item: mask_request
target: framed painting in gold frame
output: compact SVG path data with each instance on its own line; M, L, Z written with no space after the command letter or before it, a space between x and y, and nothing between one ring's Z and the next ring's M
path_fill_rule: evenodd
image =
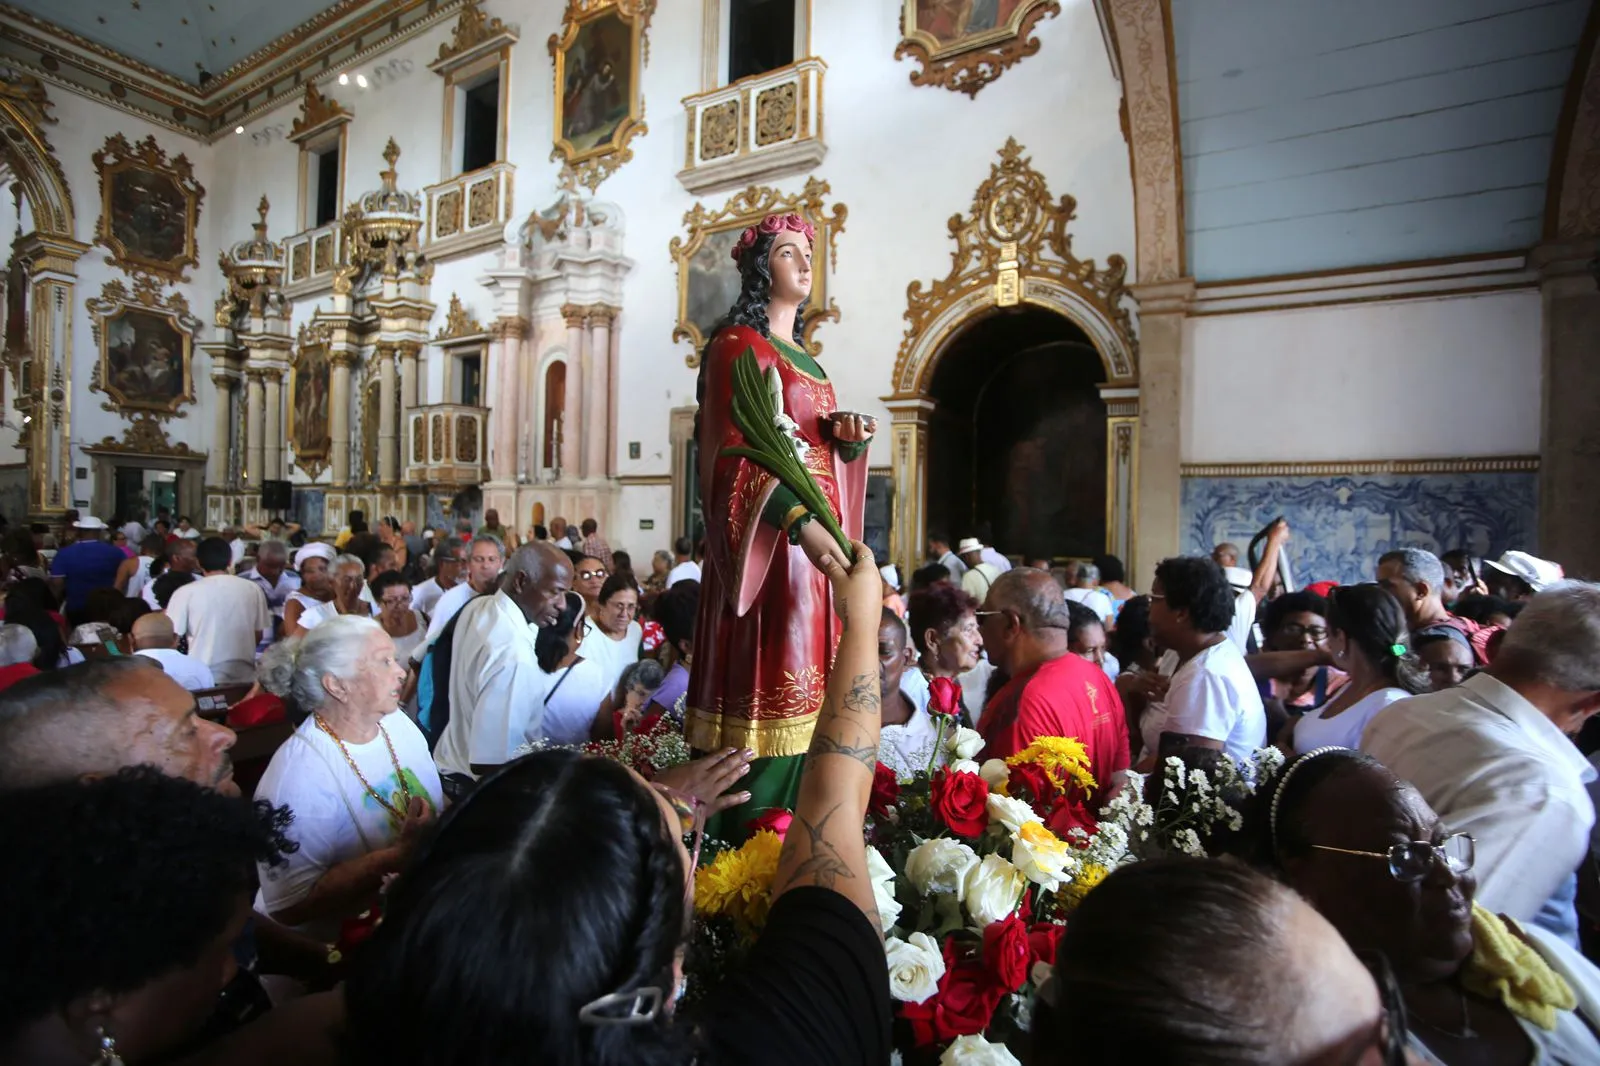
M640 81L641 70L648 56L647 32L656 0L568 0L561 31L549 38L548 47L554 63L555 144L550 158L563 161L563 178L594 191L615 169L632 158L630 139L647 132Z
M910 79L914 85L936 85L974 97L986 85L998 78L1008 67L1040 50L1038 38L1031 36L1039 19L1060 13L1058 0L902 0L902 39L895 53L896 60L909 56L921 63L921 69L911 72Z
M151 135L133 145L120 133L108 137L102 148L91 156L99 177L101 210L95 240L112 250L108 261L126 271L147 273L172 281L183 281L186 268L197 264L195 233L204 189L194 177L191 162L182 153L170 161Z
M730 254L743 230L771 214L798 213L816 227L812 292L804 310L803 339L812 355L820 354L821 346L814 334L823 321L839 321L839 310L827 291L836 262L836 241L845 224L849 208L841 204L825 205L830 188L826 182L811 178L799 195L787 195L768 187L751 186L733 195L720 210L710 211L698 203L683 217L688 236L673 238L668 248L678 271L678 322L672 340L689 340L693 348L685 360L690 367L697 367L712 328L726 315L740 291L740 274Z
M193 340L200 325L181 292L162 297L156 280L147 276L139 276L131 292L117 279L106 283L99 296L85 302L93 318L93 330L99 346L99 358L90 386L108 395L112 409L121 412L150 412L162 417L178 414L181 406L195 402L192 366Z
M326 328L308 328L302 326L290 361L289 398L289 437L295 463L313 482L327 468L331 452L331 379L332 363Z

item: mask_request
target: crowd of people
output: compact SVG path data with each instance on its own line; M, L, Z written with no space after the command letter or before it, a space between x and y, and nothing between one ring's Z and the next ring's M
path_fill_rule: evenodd
M948 758L934 715L949 714L982 737L984 759L1006 759L1043 737L1077 738L1096 782L1081 804L1092 811L1168 761L1231 760L1245 772L1257 750L1275 744L1289 760L1224 844L1233 858L1148 861L1110 874L1072 917L1035 1017L1032 1062L1600 1062L1600 977L1586 957L1600 946L1588 719L1600 708L1600 586L1565 579L1558 565L1515 550L1492 562L1404 547L1382 555L1369 582L1283 588L1278 561L1292 533L1277 522L1249 569L1234 546L1159 562L1141 595L1120 560L1011 560L977 537L929 536L927 564L902 579L858 543L854 564L821 558L844 627L783 852L769 920L729 990L680 1013L695 863L708 817L741 805L752 752L720 749L646 778L596 751L637 734L682 732L704 558L689 538L653 555L642 578L591 519L515 533L490 509L479 524L428 532L359 515L329 543L282 521L208 536L163 514L144 526L77 515L54 554L29 530L4 535L0 681L0 837L28 859L2 889L9 959L0 972L0 1062L213 1062L888 1063L893 1042L886 966L862 828L878 762L905 777ZM268 760L235 780L238 735L282 729Z

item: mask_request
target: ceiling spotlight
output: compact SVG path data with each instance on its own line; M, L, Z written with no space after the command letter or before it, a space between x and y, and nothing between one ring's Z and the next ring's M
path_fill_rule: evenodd
M241 125L237 126L234 131L236 135L241 135L245 132L245 128Z
M341 85L348 85L349 81L349 77L347 73L341 73L338 78L338 83Z
M362 74L358 74L356 77L357 86L364 89L368 86L368 79Z

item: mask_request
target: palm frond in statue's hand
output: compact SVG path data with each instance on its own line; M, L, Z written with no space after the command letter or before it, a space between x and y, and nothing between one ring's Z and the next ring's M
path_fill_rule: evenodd
M748 348L732 362L732 419L746 440L744 445L724 448L720 454L746 458L769 471L798 498L840 545L847 562L853 562L854 553L822 490L803 462L808 445L800 434L798 425L784 412L781 379L776 368L769 369L764 379L753 349Z

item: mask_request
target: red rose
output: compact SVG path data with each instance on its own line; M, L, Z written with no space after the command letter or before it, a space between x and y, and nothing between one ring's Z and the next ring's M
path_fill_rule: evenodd
M1045 824L1053 833L1062 839L1072 842L1075 838L1070 835L1074 828L1082 829L1088 836L1093 836L1098 826L1098 820L1090 811L1085 803L1081 799L1059 801L1049 815Z
M789 810L782 808L769 808L760 815L747 823L747 830L751 835L764 830L769 830L776 833L783 840L794 816Z
M939 769L931 782L931 805L936 816L956 834L967 837L976 837L982 834L988 824L987 801L989 791L987 783L979 776L970 772L951 773L948 769Z
M1039 766L1025 763L1010 767L1007 782L1008 794L1012 797L1026 801L1041 813L1048 811L1057 794L1047 775Z
M1058 944L1066 929L1066 925L1050 922L1035 924L1028 933L1029 959L1030 969L1033 964L1040 962L1053 966L1055 962Z
M899 793L899 783L894 770L880 762L876 764L869 802L869 813L879 818L885 815L898 803Z
M954 717L959 713L960 685L955 679L947 677L935 677L930 682L930 694L928 708L929 713Z
M988 1028L996 1008L1006 993L981 963L969 962L956 965L949 941L945 944L946 973L940 980L938 992L921 1004L909 1003L900 1004L900 1014L911 1023L915 1045L919 1047L947 1043L960 1036L981 1034Z
M1026 923L1014 914L988 925L983 934L983 964L993 980L1006 992L1018 991L1026 982L1031 968L1030 941Z

